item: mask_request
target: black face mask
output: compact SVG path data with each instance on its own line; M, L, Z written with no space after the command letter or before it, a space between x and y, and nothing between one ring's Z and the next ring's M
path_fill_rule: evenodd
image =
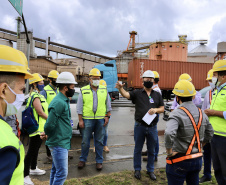
M67 92L66 90L66 96L68 97L72 97L74 95L75 91L75 89L70 89L69 87Z
M177 96L176 101L180 106L180 102L179 104L180 101L178 97Z
M149 81L145 81L143 82L145 87L147 88L151 88L153 86L153 82Z
M56 87L57 84L55 80L53 80L52 83L52 85Z

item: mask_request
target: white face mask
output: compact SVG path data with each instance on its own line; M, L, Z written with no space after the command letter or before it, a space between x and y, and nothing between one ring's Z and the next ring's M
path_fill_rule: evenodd
M209 82L209 84L213 90L215 88L215 84L211 82Z
M212 77L212 82L215 86L216 84L218 79L216 78L218 77Z
M18 111L21 107L23 103L25 98L24 99L24 94L16 94L8 85L8 87L12 93L16 95L16 98L14 102L13 103L9 103L5 100L3 100L7 103L7 107L6 111L5 116L9 116L17 114Z
M96 87L100 85L99 84L100 80L93 80L93 81L92 85Z

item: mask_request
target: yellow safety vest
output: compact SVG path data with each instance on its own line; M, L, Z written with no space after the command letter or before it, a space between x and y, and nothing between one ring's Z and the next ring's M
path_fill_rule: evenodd
M83 119L104 119L106 112L107 108L106 108L107 90L105 86L99 85L98 89L97 90L97 109L95 114L94 115L93 108L93 94L90 85L89 85L82 87L81 90L83 98Z
M57 94L58 93L59 93L59 91L57 88L57 93L56 93L50 85L48 85L44 87L44 89L46 92L46 100L49 105L53 99Z
M211 109L219 111L226 111L226 86L225 86L218 92L217 88L213 94L210 109ZM226 120L223 118L216 116L210 116L209 119L210 123L211 123L214 130L214 134L226 137Z
M25 153L24 148L22 144L18 138L17 138L9 124L4 121L5 120L0 119L0 149L5 149L8 147L15 149L16 152L17 150L18 155L17 160L17 164L11 178L10 185L23 185L24 183L24 161ZM10 160L9 158L8 160Z
M36 135L40 135L40 133L44 132L44 125L46 121L45 119L38 115L38 114L33 106L33 103L32 101L31 107L33 108L33 112L35 120L38 122L39 126L39 128L33 133L28 136L31 137ZM34 94L33 102L34 101L35 98L39 98L41 102L41 105L45 114L48 116L48 104L44 96L39 94L40 93L34 92L32 92L27 102L26 108L28 105L29 107L30 100L31 102L31 98Z

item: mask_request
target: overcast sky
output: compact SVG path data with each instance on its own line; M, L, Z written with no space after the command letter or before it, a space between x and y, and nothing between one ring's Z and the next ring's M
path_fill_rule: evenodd
M134 30L138 32L138 36L136 38L136 42L150 42L158 40L178 40L178 34L187 34L189 40L208 39L208 46L212 49L216 51L218 42L226 41L226 1L222 0L23 0L23 10L26 23L29 30L33 30L33 36L44 39L50 37L52 41L89 51L109 56L116 56L118 50L125 50L129 41L129 32ZM16 18L18 14L8 0L1 0L0 13L0 27L8 30L16 31ZM193 47L198 45L190 45L189 50Z

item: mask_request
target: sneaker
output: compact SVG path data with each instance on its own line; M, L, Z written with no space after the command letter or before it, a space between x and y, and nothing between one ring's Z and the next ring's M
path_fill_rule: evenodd
M42 170L37 167L35 168L37 169L32 170L31 168L30 171L30 175L43 175L47 172L44 170Z
M211 181L211 178L208 178L204 176L199 179L199 183L202 183Z
M29 176L25 176L27 177L24 177L24 185L34 185L34 184L31 180Z

